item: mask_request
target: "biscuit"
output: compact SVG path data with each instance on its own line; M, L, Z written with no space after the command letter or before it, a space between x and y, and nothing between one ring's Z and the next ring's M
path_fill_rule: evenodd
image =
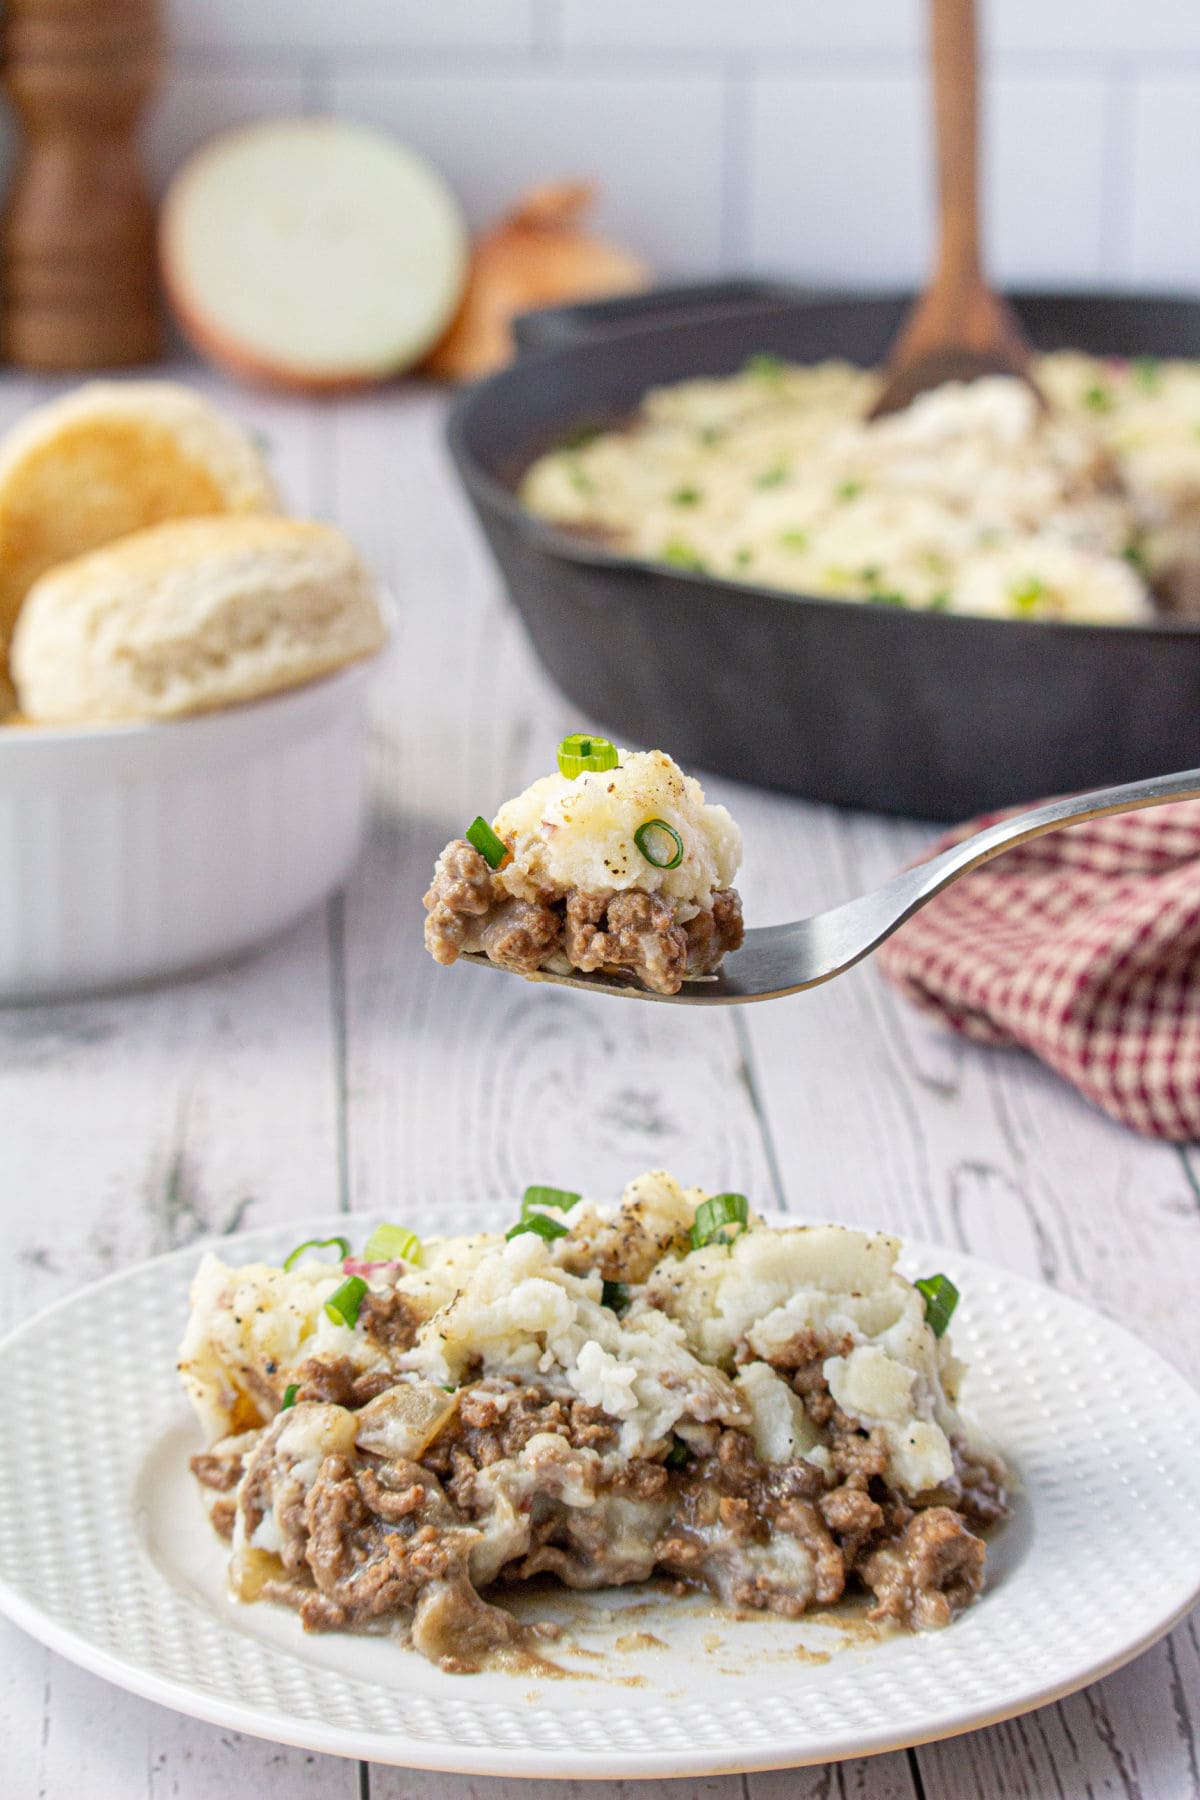
M45 723L166 718L242 702L311 680L381 648L386 634L373 580L346 537L328 525L268 517L222 517L168 522L137 533L47 572L30 591L13 640L12 669L22 711L28 719Z
M160 381L92 382L30 413L0 442L0 652L11 635L22 601L35 580L48 568L163 520L201 515L274 511L277 498L270 475L249 433L198 395L180 384Z

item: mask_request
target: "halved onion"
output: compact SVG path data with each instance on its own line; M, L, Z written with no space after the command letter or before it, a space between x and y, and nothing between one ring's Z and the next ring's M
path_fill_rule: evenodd
M443 179L417 154L379 131L330 118L281 118L225 132L193 154L172 181L162 209L161 254L167 293L185 332L212 359L266 383L308 391L354 387L382 379L416 363L444 331L465 287L468 257L466 228L457 202Z

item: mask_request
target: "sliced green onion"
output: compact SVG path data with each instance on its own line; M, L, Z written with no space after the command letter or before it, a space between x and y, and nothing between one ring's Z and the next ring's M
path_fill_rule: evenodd
M773 353L757 353L748 357L743 370L744 374L763 380L776 381L785 373L787 365L782 357Z
M623 1282L604 1279L602 1286L601 1304L617 1313L623 1312L629 1305L630 1297L630 1287Z
M408 1228L387 1223L383 1223L375 1228L368 1239L361 1255L364 1262L401 1260L415 1265L421 1261L421 1239Z
M587 772L603 772L619 767L619 755L613 744L604 737L577 733L565 737L558 746L557 760L560 773L569 780Z
M667 1467L672 1468L680 1468L688 1462L690 1455L688 1447L679 1437L675 1436L664 1460Z
M733 560L735 567L744 568L750 566L754 559L754 554L751 549L743 547L734 552Z
M531 1185L526 1188L522 1200L520 1217L526 1220L539 1209L548 1207L563 1211L568 1210L580 1201L582 1196L578 1193L546 1186Z
M1046 597L1046 585L1037 576L1030 576L1010 589L1010 596L1015 612L1026 616L1036 611L1039 604Z
M679 568L696 572L705 572L706 566L704 560L693 547L681 538L671 538L663 547L661 554L662 560Z
M356 1323L363 1299L368 1290L368 1284L362 1277L350 1276L334 1292L324 1304L325 1314L333 1323L353 1328Z
M548 1242L569 1234L569 1229L566 1225L544 1213L534 1213L529 1216L521 1219L506 1232L506 1240L511 1240L522 1233L531 1232Z
M1085 405L1093 411L1104 413L1112 410L1114 404L1112 392L1106 387L1098 383L1090 386L1085 390L1082 397Z
M698 505L703 497L701 491L695 487L685 486L675 491L671 496L672 504L688 507Z
M682 837L673 827L663 820L655 818L645 822L634 833L635 844L647 861L654 867L667 870L677 868L683 862L684 848ZM670 839L669 844L663 839Z
M335 1236L323 1240L315 1239L307 1240L296 1247L283 1262L282 1267L285 1272L291 1271L305 1252L310 1250L337 1247L340 1261L351 1254L351 1245L345 1237Z
M1144 576L1148 574L1147 560L1140 545L1136 541L1128 543L1121 553L1122 557L1138 572Z
M577 451L587 447L603 435L603 426L592 423L579 425L560 440L559 449Z
M791 467L789 463L781 460L772 465L755 477L753 485L758 489L765 490L784 484L791 476Z
M1157 358L1144 356L1134 359L1132 367L1135 380L1146 393L1156 392L1161 382L1161 364Z
M479 815L466 830L464 834L467 840L481 855L493 870L500 868L509 856L508 848L483 817Z
M299 1390L298 1384L292 1383L285 1388L280 1410L287 1410L295 1405Z
M747 1197L737 1193L721 1193L707 1199L697 1207L689 1233L692 1249L699 1249L713 1242L730 1243L732 1234L725 1229L731 1226L746 1227L749 1209Z
M577 464L573 464L568 467L567 473L570 483L575 490L582 494L590 494L595 492L595 485L591 478L585 470Z
M848 502L859 496L863 490L863 485L860 481L849 479L840 483L836 490L836 496L839 501Z
M783 547L798 551L802 551L808 548L808 532L798 528L787 530L781 534L780 541Z
M941 590L930 597L927 610L935 612L944 612L950 610L952 602L951 594L945 590Z
M959 1300L959 1291L948 1277L940 1273L927 1278L919 1279L913 1284L924 1299L926 1319L936 1338L942 1337L948 1326Z
M903 608L908 604L902 595L889 592L873 592L868 597L869 603L878 606L899 607Z
M708 425L700 428L698 435L698 441L706 447L710 447L722 441L725 435L725 429L718 425Z

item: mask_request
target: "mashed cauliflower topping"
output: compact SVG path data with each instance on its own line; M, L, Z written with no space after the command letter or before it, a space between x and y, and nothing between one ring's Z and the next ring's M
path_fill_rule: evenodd
M542 778L501 808L492 825L505 859L492 867L471 843L454 839L441 854L426 898L426 946L437 961L450 964L462 953L480 953L520 974L618 971L659 993L676 994L685 980L713 973L725 954L742 943L741 902L732 886L741 857L741 834L725 807L707 803L701 786L663 752L612 751L616 766Z
M1043 411L1025 384L1001 376L937 388L900 413L869 423L864 418L880 388L880 376L836 361L803 368L758 356L733 378L688 381L649 393L627 427L543 456L527 471L521 494L532 510L567 527L592 529L639 557L763 586L854 601L1010 617L1126 623L1152 616L1151 589L1176 604L1193 602L1200 555L1200 365L1096 358L1062 351L1039 359L1034 373L1051 405Z
M537 781L499 810L493 826L512 851L512 861L500 872L508 890L530 898L549 887L598 891L637 888L661 894L694 910L710 906L714 891L733 885L743 850L740 831L725 807L707 803L701 783L685 774L669 755L657 750L643 753L622 751L616 769L584 773L570 780L558 772ZM645 821L658 818L674 828L683 840L683 858L676 869L655 867L636 847L635 832Z
M985 1551L976 1529L1004 1514L1004 1470L973 1437L956 1408L961 1366L930 1324L923 1295L897 1271L895 1238L834 1226L770 1229L738 1195L739 1217L713 1234L709 1197L657 1171L632 1182L618 1206L563 1195L560 1209L528 1203L514 1233L427 1239L404 1260L229 1268L207 1255L197 1274L179 1368L210 1447L193 1464L212 1494L214 1523L232 1537L235 1590L289 1601L313 1628L353 1628L387 1616L410 1628L416 1646L451 1667L483 1666L477 1645L512 1647L517 1627L478 1598L488 1581L549 1571L575 1587L641 1579L658 1569L709 1589L727 1602L795 1613L856 1583L873 1593L881 1613L914 1624L942 1623L980 1588ZM358 1270L359 1305L344 1317L347 1270Z

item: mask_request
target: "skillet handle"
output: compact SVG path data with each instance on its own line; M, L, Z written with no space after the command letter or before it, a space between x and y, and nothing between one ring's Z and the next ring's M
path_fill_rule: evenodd
M691 318L710 312L728 312L829 297L825 291L769 280L739 279L654 288L642 292L571 305L547 308L517 316L512 325L519 355L570 347L633 327L676 318Z

